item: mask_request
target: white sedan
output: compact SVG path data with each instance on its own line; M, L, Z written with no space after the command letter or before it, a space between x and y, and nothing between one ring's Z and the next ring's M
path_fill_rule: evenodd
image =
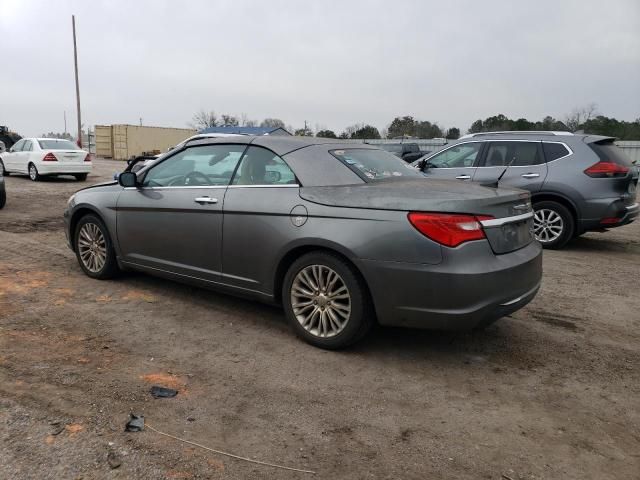
M89 153L81 149L69 140L50 138L23 138L17 142L7 151L0 154L0 169L4 175L15 173L28 174L31 180L38 181L42 176L57 175L71 175L80 181L85 181L92 167L92 158Z

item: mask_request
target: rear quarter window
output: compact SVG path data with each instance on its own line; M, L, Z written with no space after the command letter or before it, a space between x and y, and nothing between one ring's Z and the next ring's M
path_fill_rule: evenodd
M543 142L543 149L546 161L549 162L571 154L565 145L559 143L555 143Z
M601 161L613 162L617 164L626 166L628 167L632 165L631 160L623 153L621 149L614 144L612 140L606 142L590 143L589 146L598 156Z

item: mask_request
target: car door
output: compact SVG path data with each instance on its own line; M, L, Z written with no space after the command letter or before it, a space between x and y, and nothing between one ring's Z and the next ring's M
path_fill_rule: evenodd
M219 282L221 269L222 208L225 191L246 145L217 144L186 147L140 173L140 187L124 188L117 201L117 239L123 262L139 267L212 282Z
M21 173L28 173L28 166L31 161L32 154L34 149L34 144L35 140L30 140L25 140L22 150L19 155L18 160L19 160L18 169Z
M265 292L269 291L274 273L274 264L276 255L288 241L291 229L296 228L292 221L292 210L301 203L298 182L294 174L284 160L270 150L255 146L250 146L243 157L231 184L227 190L224 202L223 269L223 280L226 284L246 290Z
M17 142L6 152L2 155L2 159L6 170L10 172L18 172L19 156L26 141L25 139L22 139Z
M500 180L500 185L506 185L535 192L539 191L546 178L547 172L547 166L544 159L541 142L537 141L488 141L481 160L473 178L474 181L483 184L490 184L496 181L504 171L504 174Z
M470 142L458 143L433 154L425 159L422 170L426 177L441 179L457 179L463 181L470 181L472 180L483 149L483 142L472 141Z

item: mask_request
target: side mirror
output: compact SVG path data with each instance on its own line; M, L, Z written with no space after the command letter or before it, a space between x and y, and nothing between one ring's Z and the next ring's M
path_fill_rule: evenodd
M423 160L418 161L417 165L417 169L422 170L420 171L424 170L427 164L427 163L426 159L421 159Z
M138 186L138 182L136 173L132 172L121 172L118 177L118 181L121 186L126 188L129 187L134 187Z

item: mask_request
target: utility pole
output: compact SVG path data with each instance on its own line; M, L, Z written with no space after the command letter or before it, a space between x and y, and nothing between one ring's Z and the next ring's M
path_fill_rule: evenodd
M75 15L72 15L73 42L74 50L74 56L75 78L76 93L77 113L77 120L78 138L77 142L79 147L82 148L82 130L80 102L79 80L78 75L77 47L76 40Z

